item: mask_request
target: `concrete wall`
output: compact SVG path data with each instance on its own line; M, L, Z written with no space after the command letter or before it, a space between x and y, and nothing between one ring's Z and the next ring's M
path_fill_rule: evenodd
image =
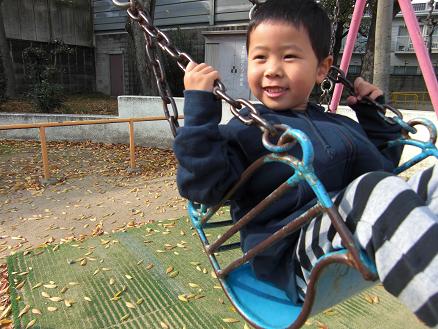
M47 128L46 133L48 140L64 140L75 141L90 140L96 142L129 144L129 132L127 123L114 123L112 124ZM171 148L173 138L167 121L143 122L135 123L135 141L137 145L165 148ZM163 116L161 99L157 97L139 96L118 96L120 118ZM89 120L107 118L116 118L112 116L59 115L29 114L14 114L0 113L0 125L4 125L20 123L51 122L78 120ZM38 129L23 129L17 130L0 131L0 139L22 139L39 140ZM416 117L426 117L437 125L438 124L435 112L431 111L417 111L403 110L402 112L406 121ZM223 116L222 123L226 122L233 117L227 105L223 103ZM351 109L341 106L337 112L355 119L355 114ZM403 156L406 158L418 153L418 149L411 147L407 147ZM429 136L426 129L419 129L417 139L426 140ZM183 98L174 98L181 115L183 114ZM180 119L180 125L184 124ZM433 159L429 161L437 161Z

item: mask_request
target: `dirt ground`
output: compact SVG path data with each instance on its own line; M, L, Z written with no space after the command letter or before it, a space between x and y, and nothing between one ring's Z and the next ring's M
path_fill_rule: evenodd
M175 180L175 161L171 152L166 150L143 148L137 148L137 165L140 170L138 174L131 174L127 171L129 150L125 146L84 143L49 143L49 156L51 175L60 179L55 185L41 186L39 182L42 173L38 144L33 142L1 141L0 148L0 263L4 262L7 255L46 243L58 243L91 235L99 230L108 231L132 224L152 220L179 217L186 215L185 205L186 201L178 195Z

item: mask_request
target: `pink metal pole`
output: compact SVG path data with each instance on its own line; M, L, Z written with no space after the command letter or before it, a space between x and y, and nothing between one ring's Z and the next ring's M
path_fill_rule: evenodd
M340 65L340 69L347 73L356 40L364 10L366 4L366 0L357 0L354 9L351 23L349 29L345 46ZM337 83L334 90L332 99L329 108L331 112L335 112L340 101L343 89L343 85L341 83Z
M438 85L432 64L421 33L413 8L410 0L398 0L399 4L415 51L426 85L433 107L438 118Z

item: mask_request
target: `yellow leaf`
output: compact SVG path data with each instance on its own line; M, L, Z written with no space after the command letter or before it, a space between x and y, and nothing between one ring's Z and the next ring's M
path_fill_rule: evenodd
M25 314L30 310L30 305L26 305L20 312L18 316L19 317L20 317Z
M36 323L36 319L32 319L26 326L25 329L29 329L30 328Z
M226 318L222 319L223 322L228 323L235 323L240 322L240 320L232 318Z

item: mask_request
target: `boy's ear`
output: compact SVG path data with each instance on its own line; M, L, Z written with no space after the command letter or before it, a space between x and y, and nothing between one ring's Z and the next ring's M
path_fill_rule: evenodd
M320 62L318 66L316 79L316 83L319 84L324 80L327 75L327 74L331 67L333 62L333 57L330 55L329 55Z

